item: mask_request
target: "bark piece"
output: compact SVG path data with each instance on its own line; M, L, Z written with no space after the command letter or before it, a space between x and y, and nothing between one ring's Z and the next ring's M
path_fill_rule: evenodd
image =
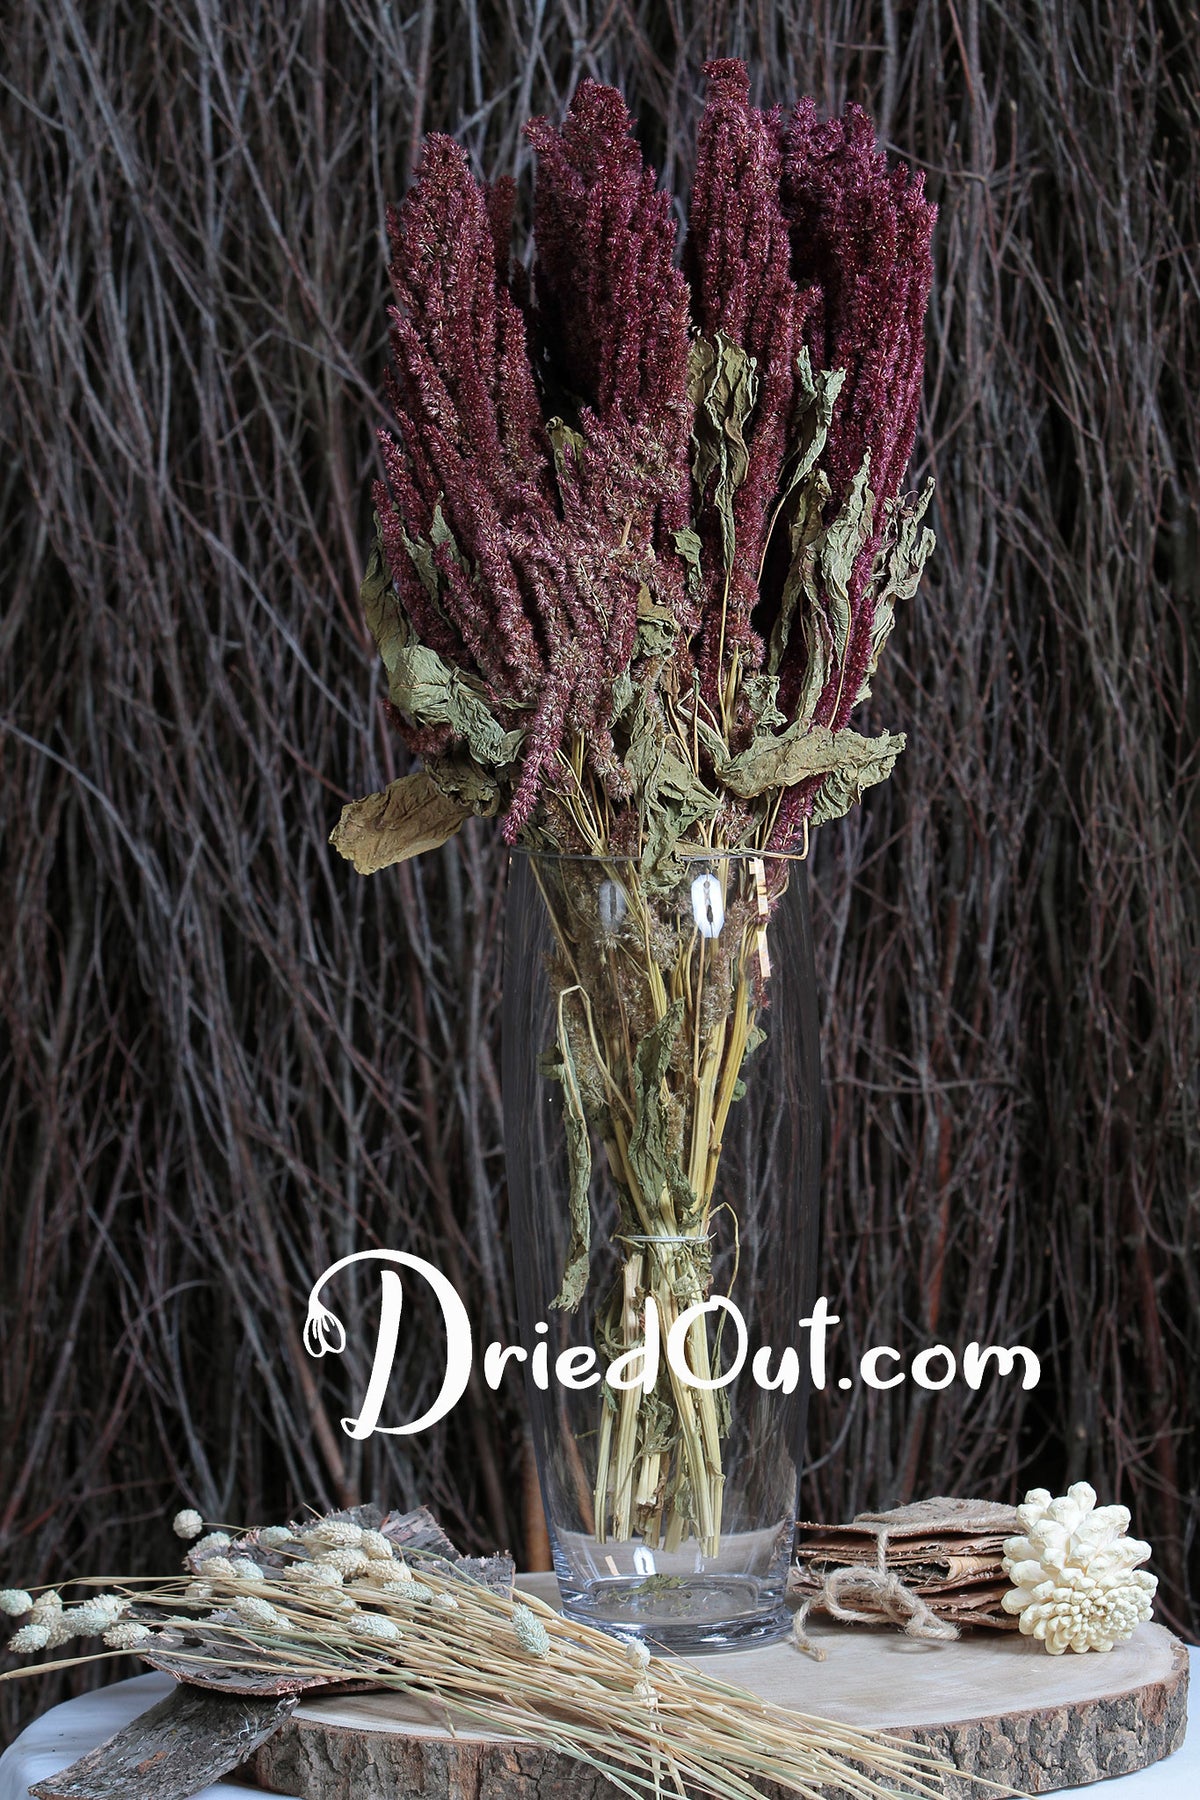
M297 1704L298 1695L262 1699L224 1696L182 1686L60 1773L34 1785L29 1792L39 1800L187 1800L241 1764L280 1727Z

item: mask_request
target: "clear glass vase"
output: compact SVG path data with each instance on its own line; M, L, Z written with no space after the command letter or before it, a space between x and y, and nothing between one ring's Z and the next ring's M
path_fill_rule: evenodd
M679 884L651 883L632 860L514 854L510 867L504 971L503 1095L513 1251L535 1450L558 1581L566 1614L676 1652L726 1648L782 1636L809 1376L805 1317L813 1299L819 1146L817 1008L804 865L721 853L691 863Z

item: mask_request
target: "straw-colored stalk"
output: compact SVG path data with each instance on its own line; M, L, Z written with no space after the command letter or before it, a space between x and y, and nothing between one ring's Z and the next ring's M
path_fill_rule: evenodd
M534 869L557 944L551 970L562 1064L580 1074L590 1129L600 1136L619 1198L621 1271L608 1296L596 1305L597 1338L612 1356L642 1345L646 1298L657 1306L663 1343L680 1314L707 1297L711 1284L710 1224L725 1127L755 1034L761 974L758 910L744 890L751 879L745 852L735 862L716 844L706 864L703 849L687 851L694 874L707 867L719 883L726 922L721 936L701 936L688 910L687 887L666 893L648 883L636 860L609 855L592 811L581 806L578 788L575 811L598 855L594 865L535 858ZM722 1522L724 1417L715 1391L690 1387L664 1359L652 1398L636 1388L603 1388L593 1493L594 1533L600 1542L641 1537L649 1546L674 1551L693 1533L705 1557L718 1554ZM657 1099L676 1127L670 1155L682 1180L651 1193L638 1176L630 1146L645 1108L635 1078L638 1048L678 1003L683 1014ZM692 1323L684 1343L688 1365L698 1377L713 1376L704 1316ZM616 903L619 925L603 919L597 897L602 882ZM674 1421L670 1447L662 1449L663 1403Z
M807 1797L834 1789L854 1800L940 1793L941 1765L907 1746L878 1735L780 1708L681 1662L649 1656L644 1647L570 1621L533 1596L499 1594L464 1576L426 1567L414 1557L415 1578L384 1591L378 1582L350 1580L327 1588L294 1585L274 1570L255 1583L229 1574L204 1579L211 1592L200 1600L188 1579L113 1584L137 1618L156 1628L143 1653L168 1659L175 1672L202 1680L215 1666L254 1678L359 1680L416 1697L442 1711L448 1729L467 1722L485 1725L489 1733L536 1743L596 1768L625 1795L702 1794L721 1800L752 1800L768 1780ZM266 1599L280 1617L270 1629L237 1618L238 1603ZM0 1680L92 1660L77 1657L5 1673ZM361 1633L377 1619L381 1631L399 1633L385 1643Z

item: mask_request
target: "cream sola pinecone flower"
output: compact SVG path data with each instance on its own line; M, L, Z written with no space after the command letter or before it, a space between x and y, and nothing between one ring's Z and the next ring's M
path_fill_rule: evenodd
M1003 1569L1015 1585L1001 1600L1005 1611L1018 1614L1020 1632L1043 1641L1050 1655L1093 1650L1105 1652L1131 1635L1138 1624L1149 1619L1157 1578L1136 1566L1151 1556L1150 1544L1126 1536L1131 1513L1121 1504L1096 1508L1096 1492L1086 1481L1074 1484L1065 1496L1052 1499L1047 1489L1031 1490L1016 1514L1024 1535L1005 1540Z

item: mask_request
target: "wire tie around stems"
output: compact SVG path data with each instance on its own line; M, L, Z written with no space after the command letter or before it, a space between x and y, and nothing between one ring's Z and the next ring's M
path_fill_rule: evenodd
M712 1234L656 1234L615 1234L617 1241L629 1244L662 1244L675 1245L682 1244L695 1245L713 1242Z

